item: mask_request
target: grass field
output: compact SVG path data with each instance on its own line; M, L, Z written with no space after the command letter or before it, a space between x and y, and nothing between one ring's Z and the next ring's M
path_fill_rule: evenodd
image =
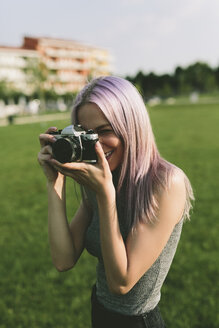
M70 122L64 121L4 127L0 127L0 159L0 249L1 253L0 272L0 328L71 328L90 328L90 289L95 280L95 260L85 252L74 270L59 274L52 265L49 252L47 232L47 214L46 181L37 163L38 135L48 127L56 125L61 128ZM173 264L163 287L160 306L168 328L219 328L218 302L219 296L219 286L218 282L219 270L218 259L219 241L218 234L219 228L218 211L219 151L218 125L219 119L219 105L174 106L160 106L150 109L150 115L157 143L161 153L165 158L182 168L187 174L193 185L196 201L191 220L184 225L182 236ZM67 210L69 218L73 215L79 201L75 195L73 182L68 179L68 199Z

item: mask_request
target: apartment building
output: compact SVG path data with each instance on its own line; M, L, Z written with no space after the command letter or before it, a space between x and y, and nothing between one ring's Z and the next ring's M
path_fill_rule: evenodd
M25 83L24 82L25 78L24 67L28 65L29 58L35 58L46 67L46 80L44 83L45 88L53 88L56 92L60 94L77 91L83 87L91 77L95 77L112 74L112 58L108 50L83 44L75 41L43 37L39 38L25 36L23 40L23 45L19 48L11 48L7 47L7 52L5 47L0 47L0 80L5 79L13 81L13 74L20 82L16 84L17 88L24 90Z
M0 46L0 81L2 80L6 82L8 85L13 87L19 90L25 90L26 92L31 91L26 76L25 69L27 65L29 59L37 61L39 60L39 55L37 51L28 50L16 47L6 47Z

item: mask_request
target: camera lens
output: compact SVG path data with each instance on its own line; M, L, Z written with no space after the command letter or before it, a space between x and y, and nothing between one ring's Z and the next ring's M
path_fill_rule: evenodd
M59 162L63 163L72 162L74 157L74 148L73 150L71 141L66 138L61 138L56 141L56 142L52 144L53 155Z

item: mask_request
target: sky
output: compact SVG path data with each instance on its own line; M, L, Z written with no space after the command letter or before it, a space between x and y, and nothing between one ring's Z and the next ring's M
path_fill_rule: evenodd
M25 35L37 37L41 36L68 39L78 41L83 43L108 49L113 57L113 74L121 76L134 75L140 70L147 74L152 71L158 74L172 73L177 66L185 67L197 61L203 61L214 67L219 66L219 0L113 0L17 0L1 0L0 11L0 45L15 46L20 46Z

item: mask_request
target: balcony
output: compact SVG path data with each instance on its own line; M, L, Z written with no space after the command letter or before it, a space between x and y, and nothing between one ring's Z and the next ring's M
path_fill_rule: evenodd
M50 57L67 58L79 58L83 59L88 57L89 55L90 54L86 51L71 50L61 49L56 49L49 48L45 49L45 54Z
M25 80L25 75L20 69L12 68L1 68L0 73L0 80L1 80L5 79L12 82L23 81Z
M5 56L0 55L0 66L5 67L20 68L24 68L26 65L26 60L21 57L16 56L4 55Z
M84 82L85 78L83 75L75 73L62 72L58 74L58 80L62 82Z
M86 70L90 68L90 64L87 62L81 63L77 61L67 60L59 60L55 61L51 60L49 60L45 61L45 63L48 68L52 70L59 70L63 69L74 70Z

